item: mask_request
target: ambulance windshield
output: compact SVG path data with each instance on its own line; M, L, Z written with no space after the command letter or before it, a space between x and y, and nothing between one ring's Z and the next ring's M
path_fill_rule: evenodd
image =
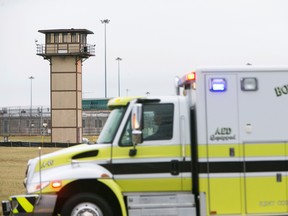
M115 136L118 128L126 109L125 107L122 107L114 109L110 114L103 128L97 141L98 144L103 144L108 143L106 144L112 143Z

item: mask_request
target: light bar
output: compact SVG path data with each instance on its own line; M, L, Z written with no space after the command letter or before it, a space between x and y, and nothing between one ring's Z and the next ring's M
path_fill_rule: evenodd
M211 79L210 80L210 91L213 92L225 92L227 88L227 83L225 79L223 78L213 78Z
M188 73L186 78L188 82L189 81L195 81L196 79L196 73L195 72L191 72L189 73Z
M194 71L192 72L191 72L185 75L180 79L176 79L177 83L177 87L183 87L188 84L192 83L196 81L196 72Z

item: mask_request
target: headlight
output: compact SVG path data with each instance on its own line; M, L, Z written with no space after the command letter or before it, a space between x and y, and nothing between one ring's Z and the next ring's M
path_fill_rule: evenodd
M29 162L27 165L27 167L25 173L25 177L23 181L24 186L26 189L27 183L27 178L30 166Z
M37 183L32 183L27 186L27 193L34 193L44 189L44 188L48 186L50 182L49 181L47 182L43 182L39 183L41 182Z

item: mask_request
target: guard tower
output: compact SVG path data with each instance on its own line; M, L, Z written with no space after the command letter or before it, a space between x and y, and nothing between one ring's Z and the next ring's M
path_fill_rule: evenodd
M76 144L82 142L82 62L91 56L95 56L95 45L91 45L87 44L87 34L93 34L93 32L85 29L75 29L70 29L39 30L39 32L45 34L45 44L37 44L37 54L50 62L50 76L51 118L52 122L51 129L51 142L55 142Z

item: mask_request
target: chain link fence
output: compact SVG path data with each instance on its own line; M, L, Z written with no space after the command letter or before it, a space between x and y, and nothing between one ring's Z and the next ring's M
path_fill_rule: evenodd
M4 141L10 136L46 136L51 134L51 115L49 107L33 107L32 109L28 107L2 107L0 110L0 136L4 137ZM109 110L82 110L82 122L83 136L98 136L100 133L107 119L109 114Z

